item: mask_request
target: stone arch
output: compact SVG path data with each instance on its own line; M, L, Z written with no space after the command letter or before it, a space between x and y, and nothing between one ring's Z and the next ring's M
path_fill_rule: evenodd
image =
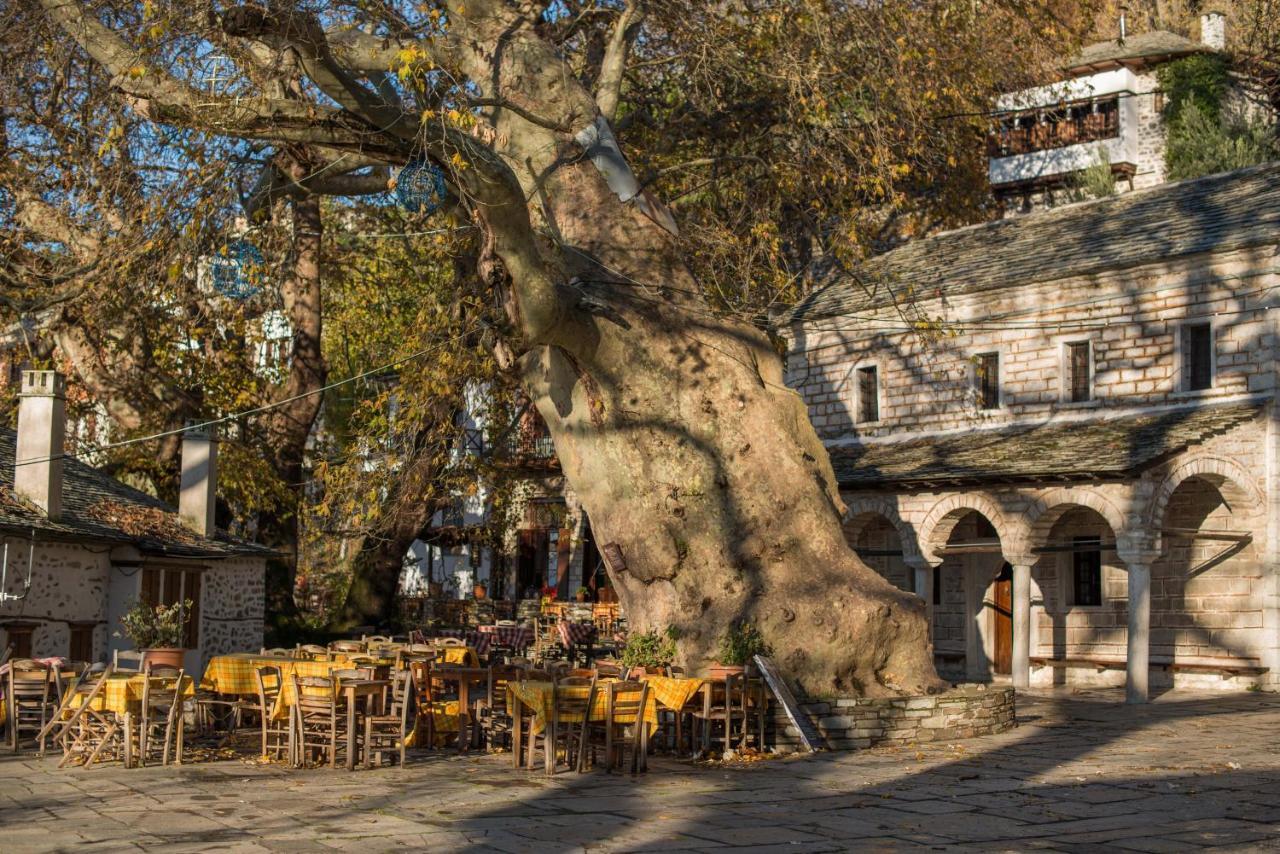
M1022 526L986 495L978 493L963 493L944 497L934 504L920 526L920 547L925 559L935 563L940 562L938 551L945 547L955 527L968 512L977 512L988 520L995 529L1006 557L1025 551L1026 537Z
M1248 515L1258 512L1265 503L1253 483L1253 479L1245 468L1235 461L1218 456L1202 455L1182 462L1171 470L1156 489L1146 517L1146 527L1151 533L1151 549L1158 554L1163 545L1161 532L1171 499L1180 485L1194 478L1199 478L1214 486L1232 511Z
M1108 498L1091 489L1075 487L1057 487L1049 490L1039 496L1026 512L1026 521L1028 525L1028 543L1032 548L1046 545L1054 525L1066 513L1075 508L1081 507L1094 511L1105 520L1118 540L1126 536L1128 530L1125 523L1125 516Z
M903 559L909 563L921 562L921 552L915 528L909 523L902 519L895 502L884 498L862 497L848 503L842 525L847 542L853 543L864 528L878 518L886 519L897 531L903 550Z

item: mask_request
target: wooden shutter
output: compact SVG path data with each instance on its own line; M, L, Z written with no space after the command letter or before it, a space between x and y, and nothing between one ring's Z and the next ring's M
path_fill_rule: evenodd
M1068 344L1069 366L1068 364L1070 384L1069 397L1070 402L1082 402L1090 399L1090 387L1089 383L1090 365L1090 345L1087 341Z
M139 597L142 602L151 605L161 604L161 571L154 569L143 569L139 593Z
M184 574L185 582L183 598L191 601L190 616L186 626L186 648L193 649L199 647L199 627L202 577L200 572L189 571Z

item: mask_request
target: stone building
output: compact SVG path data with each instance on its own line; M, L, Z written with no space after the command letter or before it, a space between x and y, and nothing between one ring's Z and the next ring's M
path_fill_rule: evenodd
M12 644L16 658L62 656L81 661L106 661L114 650L131 647L119 634L120 618L135 601L169 604L189 599L193 604L186 643L186 669L199 673L211 655L261 647L263 635L265 565L269 549L231 538L213 526L218 444L206 433L192 429L183 435L180 501L177 510L63 453L66 434L64 377L53 371L23 371L17 431L0 430L0 649Z
M926 598L940 672L956 679L985 680L1008 674L1015 685L1126 684L1132 701L1144 701L1152 686L1280 687L1280 529L1280 434L1276 399L1280 313L1280 164L1271 164L990 222L914 241L849 271L819 270L821 286L785 318L788 383L802 395L830 454L848 510L845 525L849 543L890 581Z
M1195 54L1222 50L1225 46L1225 18L1217 12L1202 15L1200 43L1170 32L1122 33L1120 38L1089 45L1065 63L1062 79L1054 83L1009 93L998 99L996 106L996 129L989 139L988 177L996 199L1006 214L1027 212L1069 201L1080 192L1076 180L1083 170L1108 164L1118 191L1150 187L1164 181L1165 131L1161 116L1165 101L1155 71L1162 64Z

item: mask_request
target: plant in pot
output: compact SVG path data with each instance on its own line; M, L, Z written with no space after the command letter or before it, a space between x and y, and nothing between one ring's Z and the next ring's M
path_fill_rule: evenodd
M584 602L588 601L591 591L586 586L581 586L576 590L575 598L577 602Z
M487 585L482 582L476 582L473 587L473 594L475 599L482 600L487 597Z
M143 655L143 663L183 667L184 645L187 624L193 605L191 599L169 605L150 605L140 601L134 604L121 618L123 633Z
M733 623L722 637L715 663L709 669L709 676L714 679L723 679L727 676L743 674L751 665L755 655L768 653L768 648L758 630L751 622Z
M669 627L664 631L652 630L630 633L621 655L621 663L627 670L627 678L635 678L642 675L665 675L669 666L675 658L677 633L674 628Z

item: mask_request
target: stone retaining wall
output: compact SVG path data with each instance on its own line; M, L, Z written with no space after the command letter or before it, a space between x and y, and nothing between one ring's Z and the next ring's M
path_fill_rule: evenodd
M1004 731L1014 726L1015 704L1013 688L970 684L958 686L947 693L931 696L900 698L837 698L801 701L801 707L832 750L860 749L886 743L901 744L917 742L971 738ZM774 720L775 748L783 752L802 749L799 733L791 724L782 708L777 706Z

